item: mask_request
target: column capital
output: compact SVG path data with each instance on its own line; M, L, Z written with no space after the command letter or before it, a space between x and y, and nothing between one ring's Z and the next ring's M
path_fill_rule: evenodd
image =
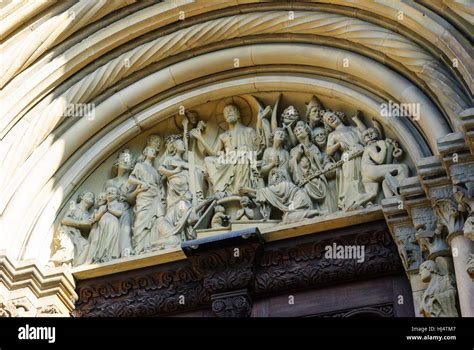
M401 182L400 191L401 197L406 208L407 212L411 219L416 232L415 237L423 252L426 252L428 259L433 259L438 256L446 256L450 254L449 248L446 242L447 231L443 230L433 209L431 200L427 197L419 177L413 177L405 179Z

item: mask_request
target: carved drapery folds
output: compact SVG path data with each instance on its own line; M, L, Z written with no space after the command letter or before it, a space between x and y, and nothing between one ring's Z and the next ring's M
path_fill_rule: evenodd
M326 109L314 95L308 103L305 115L292 105L282 106L280 94L275 102L266 106L255 97L248 97L259 112L254 116L243 110L236 101L246 100L238 97L221 109L223 119L214 138L208 130L216 115L202 117L195 111L188 111L175 121L176 131L168 135L151 134L147 139L141 154L135 154L127 148L120 151L114 164L115 176L104 183L100 192L84 191L67 207L54 236L53 251L50 261L51 266L73 266L105 262L122 257L178 247L182 241L197 237L204 231L209 234L231 230L235 223L257 227L281 222L291 223L336 212L362 209L378 204L382 198L398 196L400 181L409 175L408 165L402 163L404 153L397 141L386 137L381 125L376 120L370 121L359 113L349 119L343 112Z

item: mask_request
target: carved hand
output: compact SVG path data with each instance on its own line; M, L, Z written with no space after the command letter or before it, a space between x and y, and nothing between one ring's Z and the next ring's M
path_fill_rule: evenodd
M202 135L201 130L200 130L196 128L194 130L193 128L190 132L191 137L195 138L196 139L201 141L202 139Z

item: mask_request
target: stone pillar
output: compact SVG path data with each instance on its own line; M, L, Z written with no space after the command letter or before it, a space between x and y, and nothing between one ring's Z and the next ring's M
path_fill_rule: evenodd
M449 232L448 241L451 246L459 294L459 299L462 316L474 317L474 284L472 280L474 248L474 157L465 141L464 133L452 133L438 140L438 145L446 175L449 180L449 184L445 200L440 209L440 214Z
M413 225L413 223L406 210L403 201L397 197L393 197L382 200L382 206L383 212L388 226L392 235L392 237L398 248L399 254L411 285L413 297L414 308L416 317L422 317L419 310L421 297L427 286L421 280L419 274L419 267L423 260L420 247L417 242L415 235L416 231Z
M33 261L12 262L14 261L7 257L4 251L0 251L0 317L49 317L53 316L64 317L68 317L73 309L78 296L75 292L75 285L73 277L69 272L62 268L58 268L47 270L42 269Z

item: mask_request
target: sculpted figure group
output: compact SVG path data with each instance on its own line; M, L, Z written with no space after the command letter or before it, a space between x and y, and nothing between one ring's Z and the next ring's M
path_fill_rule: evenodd
M325 109L314 96L307 105L306 115L302 117L294 106L287 106L278 117L279 98L274 106L260 106L255 128L243 124L238 106L231 104L224 106L223 115L228 129L219 133L215 142L211 141L204 123L195 112L188 112L183 121L183 131L164 138L165 144L161 153L162 137L156 134L150 135L141 155L134 154L128 149L121 150L114 165L115 176L104 183L103 191L95 194L88 192L80 194L67 210L54 237L51 264L73 266L110 261L114 259L179 246L182 241L196 237L195 226L204 212L211 212L207 229L227 227L231 221L280 220L286 223L328 214L340 210L355 210L374 205L384 197L397 195L400 180L409 175L407 166L399 162L404 154L397 142L384 137L382 127L375 120L373 127L366 127L358 114L349 122L343 113ZM229 216L226 210L226 199L236 198L241 208Z

